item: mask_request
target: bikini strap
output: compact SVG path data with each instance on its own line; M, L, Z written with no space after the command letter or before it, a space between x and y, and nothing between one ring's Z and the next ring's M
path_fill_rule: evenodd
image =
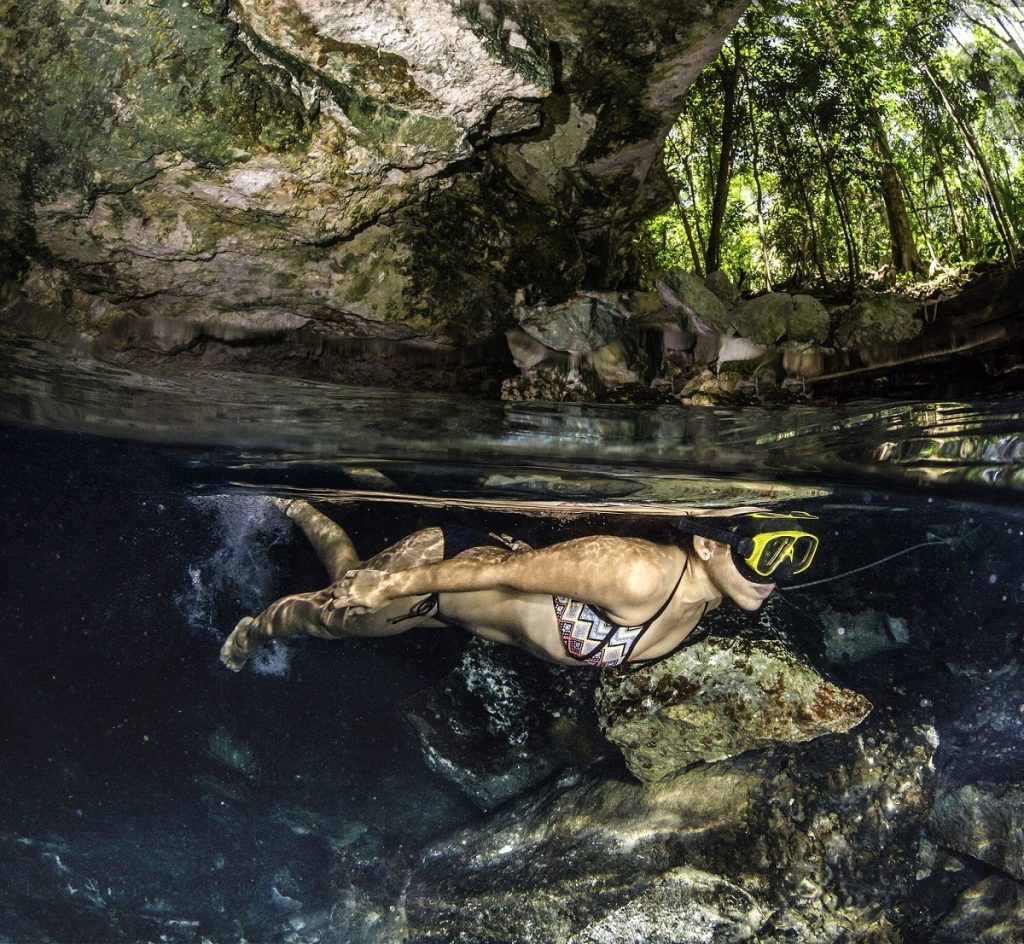
M697 627L706 614L709 605L706 601L702 613L690 633L676 646L668 652L661 656L645 659L640 659L628 662L630 667L629 674L665 661L684 649L706 638L709 631L700 634L696 633Z
M682 569L674 587L657 612L648 620L642 624L644 631L652 625L663 614L674 597L677 590L680 585L689 563L689 556L684 550L685 560Z

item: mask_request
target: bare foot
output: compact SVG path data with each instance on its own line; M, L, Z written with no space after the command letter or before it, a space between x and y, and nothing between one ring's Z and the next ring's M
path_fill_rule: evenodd
M276 497L270 497L269 500L278 510L289 517L293 517L290 511L291 507L299 502L295 499L280 498Z
M225 666L235 672L240 671L249 657L254 642L250 639L249 629L255 622L255 617L247 616L240 620L221 648L220 653L220 659Z

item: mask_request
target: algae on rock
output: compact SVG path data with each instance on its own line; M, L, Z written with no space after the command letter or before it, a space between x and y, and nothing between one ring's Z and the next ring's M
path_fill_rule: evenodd
M720 760L777 743L806 741L831 733L844 732L860 723L872 708L869 702L859 694L832 684L775 641L710 638L693 644L654 666L622 673L605 672L596 696L601 723L606 736L622 750L628 768L644 782L659 782L696 763Z

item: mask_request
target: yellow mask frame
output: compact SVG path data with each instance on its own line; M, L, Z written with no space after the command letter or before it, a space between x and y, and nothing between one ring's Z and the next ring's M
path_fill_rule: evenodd
M753 544L751 550L742 556L744 564L760 577L769 577L782 566L789 562L793 576L807 570L813 562L819 543L817 536L805 531L780 530L763 532L745 537ZM807 544L800 551L799 557L796 552L801 543Z

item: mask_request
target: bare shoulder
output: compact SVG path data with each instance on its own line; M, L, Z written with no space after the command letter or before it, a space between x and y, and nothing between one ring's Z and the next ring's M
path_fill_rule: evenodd
M653 542L645 539L607 535L594 535L571 540L559 545L571 558L579 569L598 578L613 581L631 597L641 600L666 593L675 582L680 568L685 561L685 554L678 546Z
M626 563L631 561L659 565L666 561L674 560L679 555L679 550L675 545L658 543L641 538L606 535L591 535L566 541L554 546L573 552L582 561L588 561L596 564L601 561Z

